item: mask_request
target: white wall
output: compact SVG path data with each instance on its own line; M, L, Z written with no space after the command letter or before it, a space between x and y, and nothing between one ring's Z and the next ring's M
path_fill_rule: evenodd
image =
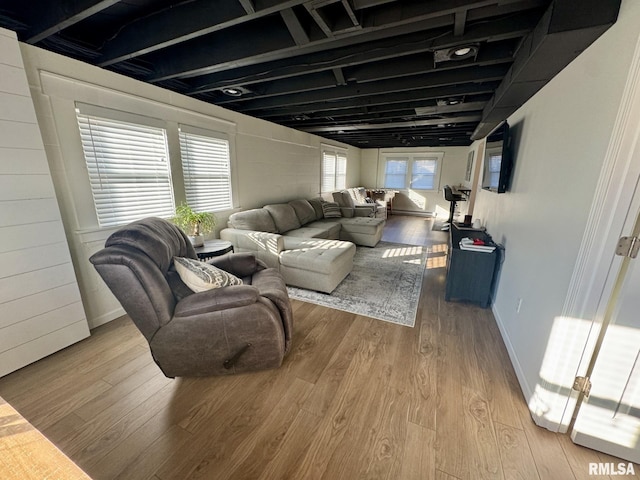
M449 216L449 203L443 197L442 189L443 185L458 185L465 184L465 179L468 153L470 149L466 147L444 147L440 148L423 147L410 148L363 149L361 156L361 186L382 188L384 184L384 176L385 168L383 154L388 153L419 153L440 152L444 153L437 190L432 191L403 189L394 199L393 210L417 214L424 213L437 213L441 216ZM466 202L460 202L460 215L464 214L466 210Z
M516 130L515 169L510 192L501 195L479 190L473 215L481 219L496 241L504 244L506 249L493 309L522 386L539 423L551 426L559 422L566 399L553 400L551 392L561 387L570 388L585 338L586 332L566 325L589 325L589 319L565 319L562 314L604 159L608 148L640 28L640 1L623 1L618 22L510 118L509 123ZM520 312L515 311L522 298Z
M0 377L86 337L89 333L54 190L16 36L12 31L0 29L0 279Z
M232 170L235 207L245 209L297 198L310 198L318 195L320 184L320 144L325 143L348 148L347 181L349 185L358 185L360 176L360 150L312 135L246 116L91 66L29 45L21 44L22 54L53 179L90 327L95 327L125 313L87 260L92 254L103 247L105 240L113 230L99 228L93 205L75 114L75 103L79 102L146 116L166 121L174 181L181 177L179 159L175 153L177 142L177 126L181 123L223 132L229 135L232 155ZM224 227L230 211L216 213L219 229ZM176 185L175 194L178 203L184 199L182 185Z

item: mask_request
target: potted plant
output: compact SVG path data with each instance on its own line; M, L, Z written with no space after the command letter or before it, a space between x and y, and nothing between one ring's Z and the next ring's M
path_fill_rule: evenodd
M211 232L216 224L215 216L211 213L207 212L195 212L188 204L184 203L176 208L176 215L170 220L188 235L195 248L204 245L204 239L203 235Z

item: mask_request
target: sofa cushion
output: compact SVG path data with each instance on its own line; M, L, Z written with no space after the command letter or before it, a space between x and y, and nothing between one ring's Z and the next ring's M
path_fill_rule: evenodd
M334 202L326 202L322 204L324 218L338 218L342 217L341 211L338 203Z
M335 202L337 202L339 206L344 207L351 208L355 208L355 203L353 198L351 194L346 190L342 190L344 191L334 192L332 194Z
M315 218L316 220L320 220L324 218L323 209L322 210L322 205L326 201L320 197L319 197L312 199L308 200L309 203L313 208L315 212Z
M312 205L307 200L303 199L297 199L288 203L292 206L301 225L304 225L313 221L316 220L316 214L314 209Z
M380 218L364 217L353 217L355 218L343 219L341 222L342 231L354 233L360 233L374 235L380 230L384 228L385 220Z
M272 204L262 207L271 214L277 229L280 234L301 227L301 225L292 206L288 204Z
M271 233L277 233L277 229L273 219L268 211L261 209L251 209L249 210L233 213L229 218L228 223L229 227L242 230L252 230Z
M286 249L280 255L280 259L281 265L291 268L323 273L331 273L340 264L344 262L352 262L356 249L353 243L336 240L309 239L293 238L285 238Z
M335 219L319 220L306 225L305 227L312 229L320 229L327 232L326 238L335 239L339 239L341 228L341 223Z
M287 236L307 238L329 238L330 232L329 228L316 228L305 226L300 228L292 230L282 235ZM337 235L334 239L338 239Z
M195 292L200 292L216 288L220 288L233 285L243 285L242 280L234 275L201 261L182 257L174 257L174 263L176 271L185 285Z

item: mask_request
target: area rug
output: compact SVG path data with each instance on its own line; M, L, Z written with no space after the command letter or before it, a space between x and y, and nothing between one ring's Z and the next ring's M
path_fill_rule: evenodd
M357 247L352 271L331 294L324 293L293 287L288 287L290 297L299 300L407 326L414 327L428 247L385 242L381 242L374 248L361 246Z

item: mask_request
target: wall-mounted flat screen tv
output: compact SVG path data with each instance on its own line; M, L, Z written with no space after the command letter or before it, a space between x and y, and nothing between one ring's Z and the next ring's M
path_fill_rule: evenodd
M499 193L503 193L509 190L513 165L513 159L510 146L511 140L508 123L504 121L493 130L486 138L483 178L482 185L483 189Z

